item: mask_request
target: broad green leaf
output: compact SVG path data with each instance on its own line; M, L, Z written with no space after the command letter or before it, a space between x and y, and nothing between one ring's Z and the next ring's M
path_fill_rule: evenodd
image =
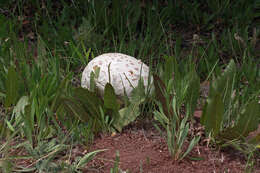
M88 90L89 89L80 88L76 88L74 91L74 97L81 102L83 107L90 113L90 116L95 117L100 117L100 114L99 107L103 108L103 104L102 99L98 97L95 93Z
M117 130L120 132L121 132L123 127L124 127L135 120L138 115L140 114L139 109L139 104L130 104L130 105L126 107L119 110L119 116L114 120L113 125L116 129Z
M252 132L256 130L258 126L258 120L260 115L259 104L256 102L258 101L253 101L249 103L245 109L245 111L241 113L240 117L238 120L238 121L234 127L231 127L224 130L219 136L219 137L223 139L230 140L236 139L243 138L248 136L250 132Z
M196 72L195 68L193 68L191 72L187 75L188 79L188 90L186 96L186 97L188 104L187 106L189 106L190 110L189 114L190 113L192 116L197 106L197 101L199 97L200 87L200 80Z
M202 116L202 120L201 122L205 127L206 132L208 133L212 132L214 137L215 136L218 135L220 131L223 118L224 109L224 105L222 101L220 93L214 96L216 97L210 98L208 98L207 103L204 108Z
M11 121L5 120L6 123L9 129L13 132L15 131L14 127L13 126L10 122Z
M108 149L101 149L103 150L98 150L88 153L80 159L80 160L76 167L78 170L80 168L89 162L94 158L96 154L107 150Z
M231 60L227 67L225 69L221 76L220 76L212 82L212 85L210 86L209 97L214 97L215 94L222 93L222 96L224 96L225 92L224 92L225 90L228 95L227 94L226 98L230 98L229 95L231 95L231 94L230 90L232 85L233 79L236 72L236 66L234 60Z
M117 101L117 99L113 86L111 84L107 83L104 90L104 104L105 108L115 110L113 111L118 111L120 107L120 106Z
M13 115L11 115L15 117L15 123L18 124L19 124L19 123L22 119L21 114L24 114L25 109L25 105L26 107L29 103L29 97L27 96L22 96L17 103L13 110Z
M29 104L29 97L27 96L22 96L19 100L14 108L13 113L17 114L16 115L22 112L23 114L24 112L24 110L25 106Z
M136 104L138 104L142 103L145 99L146 95L145 92L145 88L144 83L142 77L138 82L138 83L137 87L133 88L133 90L131 94L132 94L130 100L132 102Z
M233 90L233 84L236 71L236 67L234 62L232 59L230 62L223 73L223 74L213 81L210 87L209 96L207 101L205 105L204 104L203 113L201 119L201 123L206 126L205 127L207 133L208 133L212 131L213 132L213 136L217 136L220 132L222 122L224 117L223 118L225 108L226 108L227 104L230 104L231 95Z
M64 107L69 113L73 115L79 119L84 122L88 122L89 116L89 115L80 103L75 100L76 99L70 98L63 98L62 101Z
M220 134L218 134L217 139L221 140L222 141L230 141L236 139L238 139L243 136L238 132L240 131L238 131L233 127L229 127L220 132Z
M12 105L13 104L15 104L18 96L18 92L19 86L18 79L19 81L18 75L15 70L15 68L11 66L10 68L9 66L6 82L6 92L5 107L8 107Z
M202 115L200 119L200 123L203 125L205 125L205 121L207 117L206 113L208 105L208 102L205 102L204 107L203 105Z
M249 133L256 130L258 126L258 120L260 116L260 112L259 105L257 102L258 101L251 101L247 106L244 113L241 114L237 124L236 124L235 128L240 134L241 135L245 137L248 136Z

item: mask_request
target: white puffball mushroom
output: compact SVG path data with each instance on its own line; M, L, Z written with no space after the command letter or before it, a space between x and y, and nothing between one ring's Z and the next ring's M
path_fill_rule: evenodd
M133 57L124 54L118 53L107 53L96 57L90 61L83 71L81 82L81 86L84 88L90 89L90 78L91 72L96 73L99 71L99 75L94 79L97 87L99 91L103 94L104 92L105 85L110 82L114 89L116 94L121 97L126 94L130 98L133 88L138 86L138 82L141 78L143 79L145 88L149 87L148 86L149 74L149 68L147 65Z

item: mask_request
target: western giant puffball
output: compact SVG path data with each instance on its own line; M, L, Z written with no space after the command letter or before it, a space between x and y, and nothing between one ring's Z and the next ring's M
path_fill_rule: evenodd
M116 94L121 97L126 94L129 98L133 89L138 86L138 82L141 78L143 79L145 88L149 87L148 86L149 74L149 67L140 60L138 60L134 57L119 53L107 53L96 57L90 61L83 71L81 82L81 86L84 88L90 89L90 81L91 71L93 74L98 73L98 75L94 79L96 85L101 94L104 94L104 89L106 84L110 82L114 89Z

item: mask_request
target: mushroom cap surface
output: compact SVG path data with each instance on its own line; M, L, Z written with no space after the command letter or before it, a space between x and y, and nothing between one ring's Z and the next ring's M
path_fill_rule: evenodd
M96 57L90 61L83 71L81 82L81 86L84 88L90 89L90 78L91 72L96 73L100 72L94 79L96 85L99 91L103 94L104 92L105 85L110 82L113 87L115 91L116 95L123 97L125 92L129 98L134 87L137 87L138 82L141 78L143 79L145 88L147 88L148 84L149 76L149 67L140 60L138 60L134 57L119 53L107 53Z

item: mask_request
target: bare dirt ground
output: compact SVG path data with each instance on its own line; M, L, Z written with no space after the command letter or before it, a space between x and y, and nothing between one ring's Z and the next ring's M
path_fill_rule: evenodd
M143 172L144 173L225 173L239 173L245 171L246 161L242 155L235 150L229 149L225 151L221 151L208 147L202 140L199 145L195 147L188 157L178 162L172 159L168 151L167 144L165 140L152 125L142 125L140 126L134 126L127 129L120 134L116 134L115 136L105 135L96 138L90 149L92 151L99 149L107 149L105 152L99 153L95 159L88 166L88 172L96 172L105 173L110 172L110 169L114 166L117 150L119 153L119 167L122 171L127 171L131 173ZM260 164L257 163L254 170L255 173L260 172ZM190 158L202 158L199 160L193 160Z

